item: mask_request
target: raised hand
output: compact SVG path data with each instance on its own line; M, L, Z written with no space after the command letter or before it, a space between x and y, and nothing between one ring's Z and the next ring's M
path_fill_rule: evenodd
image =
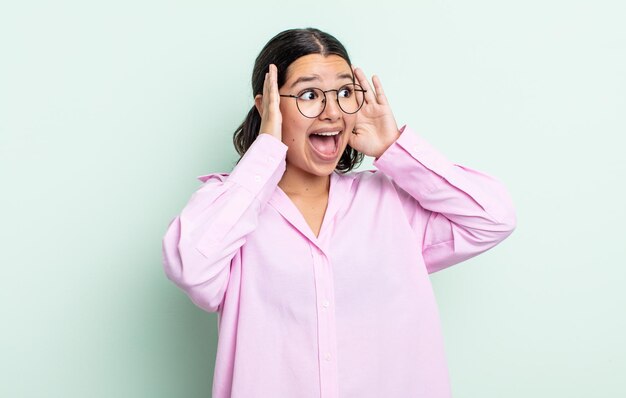
M277 68L274 64L270 64L268 74L266 72L262 95L258 94L255 98L255 102L261 116L261 123L259 133L269 134L282 141L282 116L279 105L280 99L277 82Z
M368 156L380 157L384 152L400 135L396 122L386 97L378 76L374 75L372 79L374 86L374 90L370 85L365 75L361 69L353 66L353 71L360 85L366 90L365 97L365 102L357 115L356 125L354 131L351 135L349 141L349 145L356 150Z

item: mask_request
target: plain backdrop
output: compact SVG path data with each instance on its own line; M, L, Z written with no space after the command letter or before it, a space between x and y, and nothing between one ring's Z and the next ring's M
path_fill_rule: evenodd
M267 41L281 30L313 26L335 35L347 48L354 63L369 76L379 75L399 125L407 124L453 161L493 175L506 183L516 205L519 226L507 240L484 254L431 275L441 313L454 398L626 397L626 293L625 184L626 37L624 1L507 1L343 1L289 2L129 1L88 2L63 0L3 2L0 8L0 317L0 397L23 397L210 397L217 336L217 315L201 311L163 275L160 243L167 226L200 185L196 175L231 171L237 159L231 136L253 103L250 79L254 59ZM369 157L359 170L372 168Z

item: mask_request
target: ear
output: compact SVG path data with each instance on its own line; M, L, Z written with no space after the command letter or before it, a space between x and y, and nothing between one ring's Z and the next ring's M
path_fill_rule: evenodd
M263 96L261 94L257 94L255 97L255 106L260 115L263 115L263 105L262 100Z

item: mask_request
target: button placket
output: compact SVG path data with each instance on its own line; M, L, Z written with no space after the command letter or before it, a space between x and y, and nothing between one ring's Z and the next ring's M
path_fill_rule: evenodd
M311 245L315 277L316 281L315 285L318 304L317 309L318 317L318 350L320 362L320 384L322 398L336 398L338 393L337 380L337 366L334 356L336 340L333 308L330 305L333 296L332 291L333 287L332 278L332 273L327 256L318 248Z

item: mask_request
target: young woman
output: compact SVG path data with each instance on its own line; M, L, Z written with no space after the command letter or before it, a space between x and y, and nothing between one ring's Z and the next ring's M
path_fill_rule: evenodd
M372 88L362 70L353 66L343 45L327 33L312 28L283 31L269 41L256 59L252 79L255 104L235 134L234 143L241 157L231 173L214 173L198 177L203 183L168 228L162 243L165 274L203 310L218 313L219 336L213 386L213 398L414 397L435 398L451 396L438 310L428 275L482 253L504 240L516 227L515 209L504 185L492 176L448 160L407 125L398 127L379 79L374 75ZM374 157L376 170L353 172L365 155Z

